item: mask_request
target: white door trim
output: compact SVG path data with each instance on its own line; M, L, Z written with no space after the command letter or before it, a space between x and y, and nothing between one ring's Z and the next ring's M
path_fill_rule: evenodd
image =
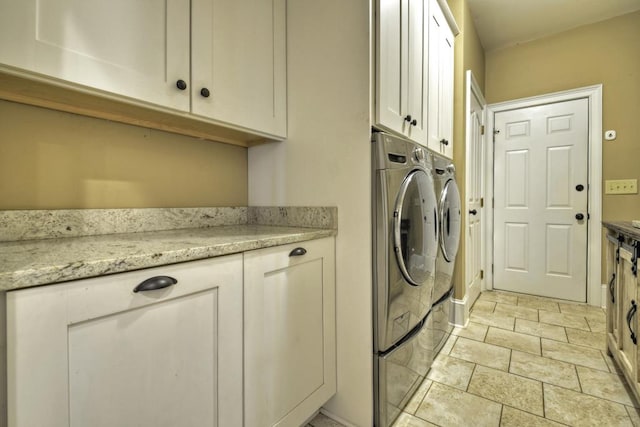
M472 151L470 147L473 142L472 134L471 111L471 104L472 96L476 98L482 107L482 122L486 125L486 121L487 104L480 88L471 70L467 70L465 74L465 115L466 119L465 138L465 161L468 169L470 162L469 156ZM475 295L469 295L467 286L471 278L467 276L467 271L465 267L464 274L465 294L463 300L456 300L454 313L455 324L459 326L464 326L468 321L471 307L475 301L479 294L480 289L479 287ZM462 203L463 203L464 220L463 229L465 233L469 224L468 219L468 213L467 198L463 197ZM485 242L486 236L486 223L482 220L481 227L481 242ZM471 186L470 175L465 173L465 194ZM483 250L481 262L481 267L486 273L486 257ZM469 248L468 242L465 242L465 261L467 258ZM487 193L484 184L481 186L483 197ZM486 280L482 279L480 287L483 287ZM486 168L486 159L482 166Z
M493 188L494 150L493 138L494 118L496 113L539 105L567 101L583 98L589 99L589 144L588 148L589 166L588 191L589 204L587 275L587 304L600 306L602 297L601 286L601 234L602 206L602 84L498 103L488 105L486 141L485 189L487 206L489 200L493 200L494 195ZM488 236L493 236L493 209L487 209L485 213L485 229ZM485 239L485 252L487 259L486 267L493 265L493 239ZM493 289L493 273L491 268L486 268L485 283L486 289Z

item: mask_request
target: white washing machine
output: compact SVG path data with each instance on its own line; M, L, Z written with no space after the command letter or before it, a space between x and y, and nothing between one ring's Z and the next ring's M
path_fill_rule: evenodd
M459 191L455 178L455 168L451 160L434 153L432 161L436 194L438 200L439 226L439 247L436 262L436 274L435 278L432 314L433 320L433 336L434 358L450 336L453 327L451 323L453 288L453 277L455 261L459 246L461 230L461 203Z
M374 348L374 426L379 427L389 427L408 402L424 378L431 365L433 358L432 326L430 313L433 302L433 291L438 250L438 229L437 204L430 157L425 149L410 141L383 133L374 133L372 139L373 242Z

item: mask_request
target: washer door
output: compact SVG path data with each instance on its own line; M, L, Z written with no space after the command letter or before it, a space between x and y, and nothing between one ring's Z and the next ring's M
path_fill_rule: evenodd
M421 286L435 271L435 262L437 254L437 200L435 195L432 177L423 170L415 170L407 175L402 184L397 198L394 214L394 247L399 267L406 281L412 285Z
M453 262L456 256L459 247L461 224L461 204L460 197L457 185L454 179L449 179L444 185L440 201L440 240L442 252L446 261Z

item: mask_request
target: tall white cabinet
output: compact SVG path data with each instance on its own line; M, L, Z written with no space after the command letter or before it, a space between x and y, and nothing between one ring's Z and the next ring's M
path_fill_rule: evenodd
M446 3L436 0L378 0L376 19L376 64L374 124L377 128L405 137L448 157L453 157L453 121L454 37L458 31Z
M336 391L335 294L334 238L326 238L302 243L247 252L244 257L245 379L245 427L287 426L298 427L331 397Z
M8 425L15 427L47 426L52 427L150 426L159 427L242 426L242 287L243 273L242 254L200 261L11 292L7 294ZM133 291L144 283L153 286L168 286L153 290Z
M177 114L188 114L236 128L282 137L286 136L286 0L177 0L168 2L157 0L131 1L68 0L50 1L28 0L0 0L0 65L8 66L17 72L26 71L28 76L43 76L51 83L62 82L69 83L79 90L88 90L95 94L115 95L124 101L140 102L173 110Z

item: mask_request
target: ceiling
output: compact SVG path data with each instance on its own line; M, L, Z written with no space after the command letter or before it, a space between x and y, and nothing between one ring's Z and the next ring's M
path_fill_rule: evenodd
M532 40L580 26L596 22L635 11L640 9L640 0L468 0L474 22L484 48L489 51Z

